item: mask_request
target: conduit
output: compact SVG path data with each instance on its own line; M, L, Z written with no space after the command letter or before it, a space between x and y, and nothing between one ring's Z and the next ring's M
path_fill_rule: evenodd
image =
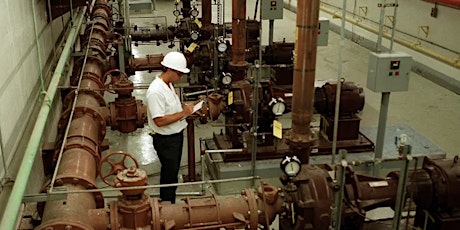
M449 58L431 50L426 49L420 46L416 43L405 40L401 38L395 37L394 39L397 43L413 50L421 53L435 59L451 66L455 68L460 69L460 58ZM366 25L360 22L356 19L351 18L348 16L344 19L348 22L361 28L373 33L378 34L378 30L372 27L373 26ZM320 10L331 15L335 18L342 18L342 16L337 13L337 11L328 8L320 5ZM285 0L285 8L293 12L297 11L296 7L291 5L289 0L287 3ZM382 36L388 39L391 39L391 35L387 32L383 32Z
M49 86L47 91L45 100L43 102L40 110L26 149L10 196L1 221L0 226L0 230L13 230L19 214L20 214L19 210L21 205L23 196L35 161L36 155L39 150L44 129L46 125L49 113L58 88L59 83L64 72L65 66L72 52L72 49L79 32L86 10L85 6L79 13L76 19L77 23L73 25L71 29L62 53L59 60Z

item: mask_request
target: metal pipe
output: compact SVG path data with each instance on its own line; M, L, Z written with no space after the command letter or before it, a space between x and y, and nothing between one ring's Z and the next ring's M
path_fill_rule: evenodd
M211 7L211 0L203 0L202 3L202 23L204 28L211 26L211 16L212 12Z
M245 51L247 38L246 37L246 0L232 0L232 59L232 63L236 65L241 65L246 63L246 55Z
M166 187L175 186L187 186L194 185L209 184L224 183L231 182L248 180L261 179L261 177L259 176L250 176L246 177L242 177L225 179L211 180L206 180L191 182L184 183L162 184L155 185L137 186L118 188L114 188L106 189L108 188L100 189L90 189L86 190L84 189L80 190L64 191L54 191L49 194L53 194L57 195L61 194L84 193L92 193L107 192L116 191L131 190L146 189Z
M345 20L342 18L341 22L341 34L339 50L338 71L338 75L336 85L337 83L336 92L336 98L335 109L334 118L333 135L332 150L331 163L334 164L335 162L336 148L337 144L338 126L339 113L341 112L339 111L340 105L340 101L342 81L342 73L343 59L343 55L345 31ZM342 17L345 17L346 15L346 7L347 1L345 0L343 2L342 13Z
M397 12L398 0L395 0L396 7L395 5L394 9L392 25L391 38L390 43L390 47L389 49L391 53L393 49L394 39L396 27L395 27L397 19Z
M40 46L39 38L37 29L36 18L35 7L35 3L36 2L32 1L32 14L34 26L34 34L36 46L38 63L38 67L40 79L41 87L42 92L46 91L45 90L44 80L42 66L42 62L40 52L41 49Z
M187 138L188 166L188 181L196 181L195 162L195 149L194 120L193 118L188 118L187 120L186 118L187 124Z
M334 185L338 186L338 188L334 193L334 202L332 208L331 228L329 229L340 229L341 227L342 211L345 182L346 169L348 166L348 162L346 161L346 157L347 151L342 149L338 151L341 156L341 163L337 165L336 175L334 181Z
M46 94L47 96L43 102L27 146L15 182L1 221L0 224L0 229L3 230L14 229L14 224L16 223L19 212L19 210L22 200L37 153L40 148L41 141L44 129L46 125L48 117L57 89L65 68L66 63L72 52L72 48L77 37L86 11L86 7L84 7L77 17L77 23L72 25L69 35L52 78Z
M374 159L378 159L382 158L385 135L386 128L386 124L388 112L389 102L390 96L390 92L383 92L381 98L381 102L379 118L375 148L375 154Z
M291 135L288 142L291 150L298 156L303 163L308 163L310 152L310 148L312 141L310 126L313 110L314 87L316 66L317 40L317 31L319 19L319 10L320 0L313 0L311 1L297 1L296 35L294 62L293 90L292 107L292 124Z
M383 32L384 23L385 9L386 0L382 0L381 5L380 15L379 22L379 26L378 37L376 47L376 52L380 53L381 51Z
M410 154L410 149L410 145L406 146L404 146L409 152L405 151L403 151L403 153L402 157L404 160L403 166L401 168L400 175L398 183L397 193L395 208L395 212L392 225L392 229L400 229L400 222L402 214L402 209L404 208L404 204L406 200L406 195L405 197L406 190L407 178L408 174L409 164L412 158Z

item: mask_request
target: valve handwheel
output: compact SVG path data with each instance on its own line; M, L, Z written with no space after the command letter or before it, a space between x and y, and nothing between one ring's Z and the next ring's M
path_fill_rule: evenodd
M116 176L119 172L131 167L139 168L139 165L136 159L130 153L122 151L117 151L108 154L104 156L101 160L100 165L99 175L103 182L108 185L114 187L115 185L115 180L114 180Z

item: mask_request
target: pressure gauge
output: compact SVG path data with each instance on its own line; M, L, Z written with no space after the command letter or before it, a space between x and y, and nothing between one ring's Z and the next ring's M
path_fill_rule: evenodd
M219 52L223 52L222 53L226 51L228 47L227 46L226 42L222 40L223 41L219 41L218 44L217 48Z
M190 13L193 17L197 17L199 15L199 11L195 8L191 10Z
M283 115L286 109L286 105L283 99L279 97L277 98L272 98L272 100L268 103L269 107L274 115L278 116Z
M196 39L197 41L199 37L199 33L196 31L191 31L190 35L192 40L196 41Z
M286 156L281 162L280 165L281 170L288 176L292 177L296 176L300 173L301 167L301 163L299 159L295 156L289 157L290 156Z
M177 17L182 13L177 9L173 11L173 15Z
M229 73L223 73L223 76L221 80L224 85L229 85L232 81L232 75Z

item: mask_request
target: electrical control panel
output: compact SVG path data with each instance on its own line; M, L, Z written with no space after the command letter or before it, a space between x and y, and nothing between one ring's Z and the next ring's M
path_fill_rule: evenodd
M371 90L375 92L400 92L408 90L409 82L409 74L411 69L412 61L412 57L405 53L401 52L381 53L371 52L370 55L368 68L367 87Z
M282 19L283 17L283 4L284 4L283 0L262 0L261 5L262 20L267 20Z
M318 32L318 36L317 45L320 46L327 46L328 44L329 26L329 20L328 18L320 17L319 19Z

